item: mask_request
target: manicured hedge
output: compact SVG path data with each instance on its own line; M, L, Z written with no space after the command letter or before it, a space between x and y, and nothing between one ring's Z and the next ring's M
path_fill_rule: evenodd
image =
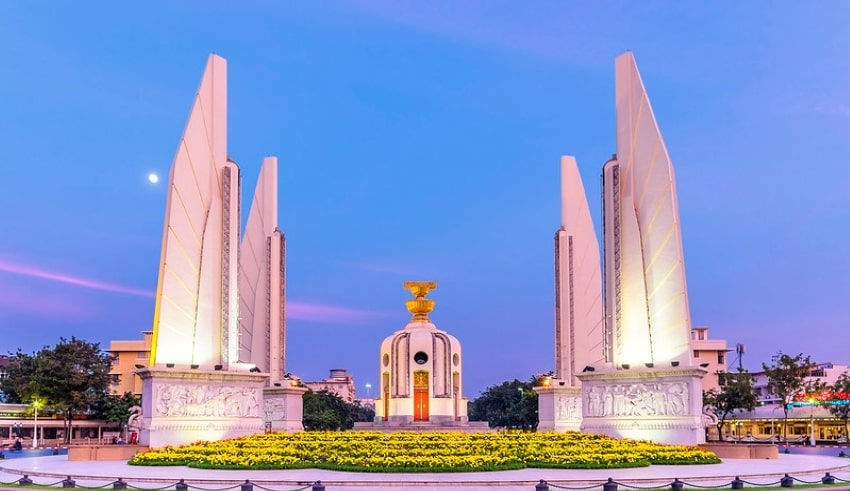
M328 432L274 433L216 442L202 442L178 448L167 447L138 454L129 463L135 465L177 465L213 469L296 469L309 467L339 470L373 472L456 472L518 469L527 467L542 468L574 468L578 469L640 467L655 464L707 464L721 462L712 452L689 446L662 445L646 441L620 440L604 436L571 432L513 432L479 433L439 432L428 433L408 432L384 433L378 432L344 431Z

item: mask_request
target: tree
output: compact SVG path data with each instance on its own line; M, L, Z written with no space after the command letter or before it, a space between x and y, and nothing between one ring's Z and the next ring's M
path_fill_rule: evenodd
M65 416L65 442L69 444L71 434L70 429L75 414L90 410L107 391L112 379L110 372L112 365L112 360L109 354L101 351L99 343L89 343L72 337L69 341L63 338L53 348L45 347L38 352L30 355L18 351L12 358L7 370L8 375L2 383L3 392L21 402L38 401L54 407Z
M37 369L39 357L39 353L26 354L19 350L15 353L11 353L10 361L6 369L7 374L5 378L0 379L0 389L4 394L6 402L13 403L23 403L37 396L41 391L42 383L39 379ZM42 351L47 350L46 346Z
M314 391L310 390L303 396L303 425L306 430L345 430L353 428L354 422L374 420L374 410L360 405L359 401L354 403L348 403L335 393L326 390Z
M517 379L489 387L470 403L469 418L474 421L487 421L490 427L512 428L526 430L535 430L538 424L538 396L532 389L537 378L533 377L529 382L523 382Z
M848 419L850 419L850 390L850 375L846 372L839 376L835 383L829 388L832 398L832 402L828 407L830 413L844 422L844 438L850 437L850 427L848 427Z
M703 402L705 406L711 407L718 419L717 428L722 439L724 422L734 411L739 410L751 411L755 409L756 403L756 396L753 386L753 376L740 367L737 373L729 373L723 372L719 373L720 389L713 388L703 393Z
M782 405L784 414L783 427L783 438L788 449L787 431L788 425L787 419L789 410L796 397L809 391L811 384L807 384L806 380L810 373L812 364L810 356L805 356L801 353L793 357L780 351L772 358L772 365L762 364L763 371L767 379L767 388L770 393L778 397Z
M96 418L105 420L110 422L127 423L130 415L130 408L140 405L141 401L140 397L131 392L127 392L120 396L109 394L103 394L95 406L93 411Z

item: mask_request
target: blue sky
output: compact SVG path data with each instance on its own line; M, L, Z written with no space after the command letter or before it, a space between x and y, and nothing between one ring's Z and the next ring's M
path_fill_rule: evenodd
M754 369L778 350L807 353L819 361L850 362L844 335L850 325L850 232L850 169L846 163L850 128L850 4L842 2L452 2L218 2L0 2L0 146L3 150L0 209L0 351L33 350L72 335L107 345L110 339L134 339L151 326L166 186L148 184L147 173L167 174L208 54L220 53L229 63L229 153L241 165L247 202L265 154L280 157L280 221L288 239L288 369L308 379L324 378L329 368L348 368L361 390L377 380L379 341L406 324L404 279L436 279L434 322L464 343L466 396L473 397L488 385L553 369L553 235L559 224L559 157L576 154L597 224L600 218L599 177L602 163L614 152L613 59L625 49L634 52L676 171L693 324L709 326L711 337L747 345L744 365Z

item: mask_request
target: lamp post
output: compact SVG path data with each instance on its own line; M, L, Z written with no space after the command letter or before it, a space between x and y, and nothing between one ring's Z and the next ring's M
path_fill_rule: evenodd
M781 443L781 439L779 437L776 432L776 411L782 406L775 405L771 412L771 437L770 442L773 443L775 439L779 443Z
M371 383L366 383L365 385L367 398L371 397L370 396L370 391L372 387Z
M810 415L810 446L816 446L815 430L814 425L814 412L815 402L816 402L814 398L810 398L809 401L811 406Z
M38 429L37 424L39 401L34 399L33 403L34 411L34 424L33 449L38 448Z

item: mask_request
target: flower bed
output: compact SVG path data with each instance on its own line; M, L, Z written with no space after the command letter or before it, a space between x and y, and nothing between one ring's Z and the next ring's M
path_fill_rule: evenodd
M217 442L202 442L182 447L167 447L138 454L128 463L135 465L186 465L192 467L216 469L279 469L316 468L373 472L454 472L500 470L526 468L614 468L647 466L653 464L707 464L721 462L712 452L689 446L662 445L646 441L622 440L593 434L544 432L454 433L450 432L428 433L406 432L389 433L358 431L328 432L273 433Z

